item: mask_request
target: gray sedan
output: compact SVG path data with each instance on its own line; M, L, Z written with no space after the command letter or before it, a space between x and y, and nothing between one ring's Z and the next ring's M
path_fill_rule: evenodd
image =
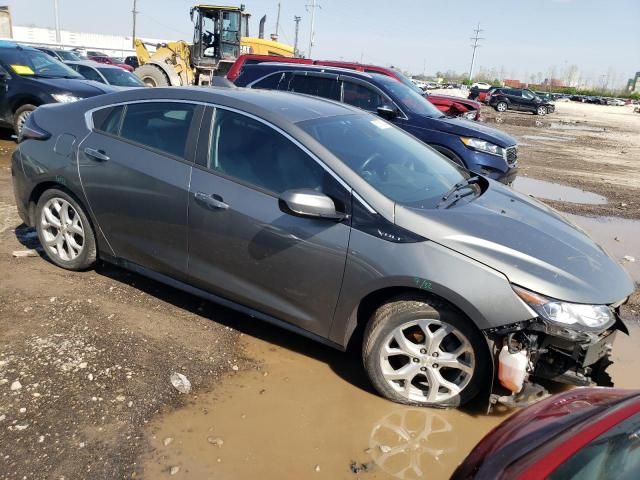
M123 87L127 88L144 87L146 86L137 76L117 66L103 64L89 60L83 61L69 61L65 63L88 80L91 80L117 87Z
M481 393L488 395L497 375L493 400L515 405L542 391L538 377L573 384L606 383L610 346L617 330L625 330L618 309L635 288L625 271L588 237L553 210L498 183L462 169L410 135L378 117L343 104L297 94L259 90L178 88L129 90L69 104L39 107L28 119L11 163L18 212L27 225L35 226L46 253L53 263L71 271L91 268L99 258L342 349L361 348L364 366L376 391L394 401L417 405L460 406Z

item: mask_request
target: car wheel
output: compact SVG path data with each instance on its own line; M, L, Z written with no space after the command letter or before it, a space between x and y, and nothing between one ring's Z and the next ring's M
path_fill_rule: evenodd
M552 109L551 108L547 108L546 110L546 114L550 114L552 113Z
M495 107L498 112L504 112L507 110L508 106L506 103L507 102L498 102Z
M16 110L13 116L14 122L14 128L15 134L19 136L26 121L29 116L37 107L31 104L27 104L22 106Z
M399 403L422 406L455 407L465 404L490 382L490 358L486 342L481 333L471 325L461 312L450 306L435 300L420 300L400 298L384 305L376 311L365 332L363 348L363 359L366 371L373 385L382 396Z
M546 107L542 106L538 106L540 107L537 107L536 114L541 116L546 114L547 112L547 111Z
M44 192L38 202L36 209L36 228L40 242L51 261L60 267L70 270L84 270L92 266L96 260L96 244L93 229L84 210L77 201L64 191L56 189L51 189Z

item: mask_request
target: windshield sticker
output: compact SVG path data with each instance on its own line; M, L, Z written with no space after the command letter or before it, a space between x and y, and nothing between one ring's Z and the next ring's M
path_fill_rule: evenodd
M371 123L372 124L381 129L384 129L391 128L391 126L385 122L381 120L375 119L377 120L372 120Z
M29 66L21 65L11 65L11 67L17 74L22 75L34 75L35 73Z

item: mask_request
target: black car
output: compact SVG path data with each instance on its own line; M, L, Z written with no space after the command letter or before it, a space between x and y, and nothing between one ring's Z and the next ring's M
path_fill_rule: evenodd
M36 47L36 49L41 51L54 58L62 62L71 61L82 61L81 57L72 51L65 50L59 49L52 49L41 47Z
M511 183L517 174L517 144L514 138L499 130L470 120L447 117L419 93L394 78L382 74L362 72L342 68L282 63L264 63L245 66L241 74L235 81L236 86L303 93L349 104L378 115L415 136L454 162L470 170L507 184Z
M555 111L555 106L551 103L542 99L529 89L505 88L496 88L487 98L486 103L494 108L499 112L504 112L508 110L528 111L538 115L544 115Z
M51 103L66 103L114 91L113 87L88 81L64 64L38 49L20 45L13 42L0 41L0 126L13 128L18 136L27 118L39 105Z
M125 64L130 66L135 69L139 67L139 62L137 56L133 55L134 56L128 56L124 58L124 62Z

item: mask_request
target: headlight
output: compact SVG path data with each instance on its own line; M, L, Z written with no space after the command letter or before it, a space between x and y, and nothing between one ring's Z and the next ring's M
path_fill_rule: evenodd
M463 114L462 117L470 120L474 120L476 115L476 112L474 111L468 111Z
M77 101L82 100L82 98L66 93L61 93L57 94L52 94L53 99L57 102L62 103L68 103Z
M559 324L569 326L579 326L601 330L610 326L615 321L615 317L611 308L606 305L593 305L577 304L558 301L550 299L538 294L516 286L512 286L517 295L544 319Z
M479 151L499 156L505 158L505 149L499 146L483 140L475 138L465 137L460 137L461 141L469 148Z

